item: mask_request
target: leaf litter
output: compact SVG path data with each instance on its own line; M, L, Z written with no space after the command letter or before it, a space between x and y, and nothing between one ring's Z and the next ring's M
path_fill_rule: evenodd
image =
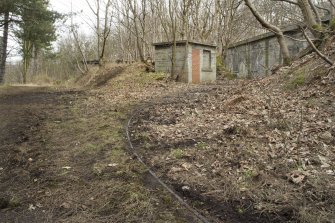
M170 95L156 98L143 109L139 110L137 118L133 122L132 131L133 139L148 164L172 185L176 184L190 185L210 200L218 200L222 203L252 203L241 212L253 211L262 215L277 216L277 221L328 222L335 218L335 83L334 72L327 75L314 69L305 75L308 80L305 85L288 89L288 81L296 70L317 66L327 67L312 54L293 64L291 68L283 67L275 75L261 79L249 80L223 80L213 84L189 86L183 91L171 91Z

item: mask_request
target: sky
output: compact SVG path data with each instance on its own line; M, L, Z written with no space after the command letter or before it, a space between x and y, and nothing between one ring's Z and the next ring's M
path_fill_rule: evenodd
M78 13L74 18L74 23L79 25L80 32L90 33L91 31L89 24L92 17L91 11L85 0L50 0L50 7L51 9L63 14L67 14L71 13L71 3L73 12ZM12 37L9 40L9 46L10 54L8 60L13 62L21 60L21 57L17 51L17 44ZM70 18L65 24L57 24L57 34L61 36L65 36L68 32L68 27L71 23ZM94 5L94 0L87 0L93 3ZM53 45L57 45L56 43Z
M50 5L51 9L52 9L59 12L63 14L67 14L71 13L71 7L73 12L78 14L72 19L74 19L74 23L79 25L81 31L89 32L91 31L88 24L90 21L92 17L92 13L88 5L85 0L50 0ZM70 18L67 22L67 25L70 25ZM94 0L89 0L88 1L93 3L91 4L94 4ZM63 31L62 28L61 31Z

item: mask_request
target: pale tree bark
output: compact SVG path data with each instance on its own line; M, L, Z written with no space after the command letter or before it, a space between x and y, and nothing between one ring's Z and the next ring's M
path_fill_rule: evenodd
M73 13L72 2L71 4L71 27L70 27L72 35L73 35L74 41L76 46L79 51L82 58L83 59L80 61L79 62L76 56L76 58L77 66L79 70L82 74L86 74L89 69L88 68L86 55L85 55L84 51L81 46L78 34L73 21ZM80 65L83 64L83 69ZM83 62L81 64L81 61Z
M99 65L102 66L104 63L105 51L106 51L105 47L106 47L107 40L110 34L112 21L111 22L110 16L109 12L110 13L109 9L111 5L111 0L107 0L107 2L103 2L104 4L105 5L101 5L101 0L96 0L95 2L95 6L92 5L89 1L90 0L86 0L86 2L94 15L96 20L95 25L95 31L97 43L97 47L96 51L97 53L97 57L99 61ZM101 12L105 9L105 13L103 18L101 18ZM101 19L103 19L104 20L103 25L101 23Z
M335 10L335 2L334 4L333 0L328 0L328 1L332 7L330 8L332 8L331 12L332 16L334 16Z
M105 6L105 10L104 25L104 29L102 33L102 38L101 51L99 57L99 63L100 65L104 64L104 60L105 56L106 46L107 40L110 34L111 30L111 28L112 20L107 18L110 16L109 11L110 5L111 0L108 0Z
M321 20L320 15L317 9L312 0L308 0L308 2L315 16L316 23L321 24Z
M216 32L215 27L216 23L215 12L216 11L215 4L214 0L205 1L201 0L195 0L193 1L192 2L192 14L191 12L192 18L191 20L192 24L192 31L191 38L195 40L199 40L203 42L207 42L208 39Z
M86 0L86 2L88 5L90 9L95 16L96 21L95 24L95 31L97 43L97 50L96 48L97 54L97 58L100 58L100 0L96 0L96 5L95 9L94 6L88 1L90 0Z
M0 60L0 85L3 84L6 70L7 51L8 40L9 28L9 12L5 12L4 14L4 18L3 35L2 42L0 45L1 49Z
M31 41L24 41L23 44L23 74L22 72L23 78L23 84L26 84L27 82L27 76L30 63L32 56L33 45Z
M301 10L304 17L304 20L306 24L309 28L309 29L313 30L319 26L321 21L319 18L319 23L318 23L315 15L313 11L312 7L314 7L314 4L309 0L298 0L297 3ZM316 9L313 10L317 11Z
M317 9L316 8L312 0L295 0L297 1L289 0L272 0L275 1L280 1L285 2L298 6L300 9L304 18L304 21L306 25L316 38L320 36L320 31L318 30L316 30L320 27L321 23L321 19Z
M241 16L239 14L239 8L243 1L237 0L218 0L219 15L218 20L218 24L219 24L218 28L219 30L218 35L219 51L221 53L222 59L224 62L227 55L228 48L230 44L238 40L245 31L245 27L241 26L243 24Z
M172 41L172 46L171 63L172 61L171 70L171 77L173 80L177 80L179 77L179 76L176 69L176 59L177 41L177 21L175 12L176 2L175 0L169 0L169 13L171 29Z
M190 8L192 1L193 0L184 0L181 4L181 18L182 22L181 31L181 38L184 40L186 36L186 42L185 46L184 59L182 70L184 70L181 72L184 72L183 75L185 75L185 70L187 62L188 53L189 45L189 28ZM178 79L180 78L178 75Z
M137 1L135 0L128 0L129 11L130 10L132 11L133 17L134 29L136 38L137 48L141 62L145 62L145 60L143 50L143 41L141 41L140 33L139 28L138 26L141 21L140 21L139 17ZM144 19L142 20L145 20L145 16L146 12L145 11L145 7L146 1L144 1L144 5L143 6L142 4L142 16L144 16ZM145 32L145 21L143 21L142 28L143 28L142 33ZM144 8L143 7L144 6Z
M100 58L100 0L96 0L96 7L94 8L88 0L86 0L87 5L88 5L95 17L96 22L95 23L95 31L97 43L97 58Z
M245 3L255 17L262 26L270 31L274 33L277 38L278 42L280 46L281 52L283 57L283 61L284 65L290 65L291 63L291 59L287 44L283 33L281 29L269 23L262 18L262 17L251 2L250 0L244 0Z
M181 29L180 33L181 39L185 39L188 40L189 38L189 15L190 7L192 3L192 1L190 0L186 0L181 2L181 13L180 17L181 23Z

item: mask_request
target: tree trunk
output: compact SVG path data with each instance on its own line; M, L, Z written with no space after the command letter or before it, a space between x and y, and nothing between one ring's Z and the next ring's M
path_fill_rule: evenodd
M0 59L1 57L0 64L0 85L3 84L6 70L7 51L8 38L9 24L9 12L5 12L4 15L4 23L3 34L1 51Z
M102 66L104 65L105 61L105 53L107 40L109 36L111 27L111 19L109 22L108 18L109 14L110 2L112 0L108 0L105 6L105 12L104 23L103 38L101 47L101 51L99 57L99 65Z
M24 41L23 52L23 84L26 84L27 82L27 77L28 71L30 64L31 60L31 56L33 47L33 43L32 45L31 41Z
M291 59L288 47L284 36L282 32L279 32L281 33L277 35L278 42L280 46L281 51L283 58L283 64L286 65L290 65L292 61L291 60Z
M176 40L177 42L176 37L176 31L174 28L173 35L173 39L172 54L171 63L172 61L171 68L171 78L174 80L178 79L178 77L176 69L176 55L177 45Z
M316 37L319 36L319 31L316 29L320 28L320 23L317 22L312 9L313 6L311 5L310 4L309 0L298 0L298 5L302 12L304 19L305 22L308 27ZM313 4L312 1L311 4Z
M134 24L134 25L136 36L136 43L140 59L140 61L144 63L145 61L144 55L143 53L143 49L142 47L140 38L138 28L137 22L135 19Z
M287 44L283 33L279 28L271 24L264 20L254 6L250 1L251 0L244 0L247 6L258 21L263 27L269 30L274 33L277 38L278 42L280 46L281 51L283 58L283 64L286 65L290 65L291 63L291 59Z

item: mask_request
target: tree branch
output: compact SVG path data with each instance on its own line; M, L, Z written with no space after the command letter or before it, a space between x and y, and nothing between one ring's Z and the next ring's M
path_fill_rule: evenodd
M311 1L313 0L308 0L309 4L312 9L312 10L314 13L318 24L319 23L320 25L321 21L320 15L316 7L320 8Z
M332 0L328 0L328 1L332 6L335 10L335 5Z
M315 5L316 8L326 11L329 13L331 13L331 11L329 9L322 7L318 5Z
M294 5L298 5L298 3L294 1L288 0L271 0L273 1L277 1L286 2Z
M325 61L332 66L334 66L335 65L333 61L331 61L328 57L318 50L314 43L312 41L308 36L306 33L305 29L304 29L301 27L300 27L304 36L310 45L317 54L320 57Z

